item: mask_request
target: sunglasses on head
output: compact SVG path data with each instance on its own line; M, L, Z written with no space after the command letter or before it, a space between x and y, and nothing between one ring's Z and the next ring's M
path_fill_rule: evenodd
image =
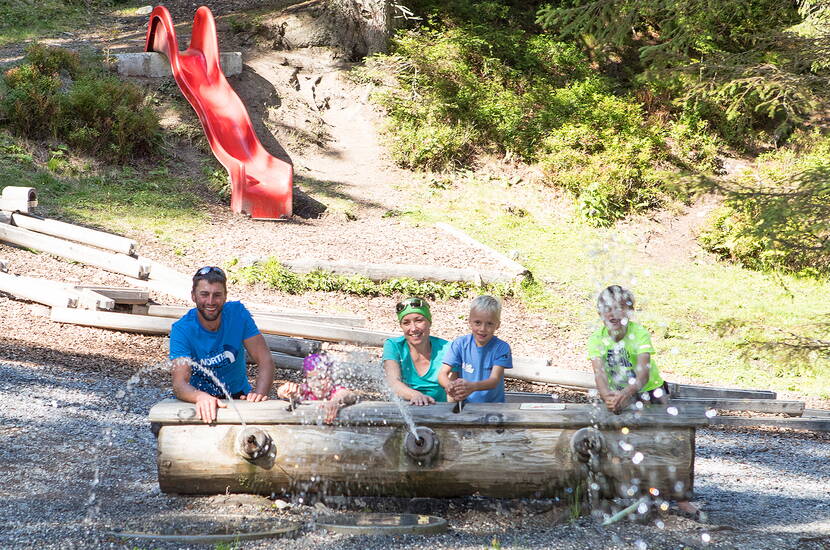
M196 272L196 276L205 276L213 272L217 273L224 277L225 275L224 271L220 268L215 266L206 266L201 268Z
M419 298L411 298L401 302L396 305L396 312L399 313L408 307L421 308L428 307L427 303L423 300Z

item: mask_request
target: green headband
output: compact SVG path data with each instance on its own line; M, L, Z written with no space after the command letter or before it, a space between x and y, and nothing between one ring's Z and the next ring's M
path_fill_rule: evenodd
M398 306L403 305L403 308L398 308L397 315L398 321L401 322L404 317L409 314L414 313L420 314L429 321L431 322L431 313L428 304L423 300L418 299L416 304L411 303L410 299L403 302Z

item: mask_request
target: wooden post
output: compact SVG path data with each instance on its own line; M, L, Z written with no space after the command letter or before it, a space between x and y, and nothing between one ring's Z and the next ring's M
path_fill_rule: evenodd
M322 270L338 274L353 275L362 275L374 281L379 281L398 278L409 278L421 281L471 282L477 284L510 283L515 281L515 277L507 273L496 271L482 271L475 269L463 269L424 265L390 264L377 264L341 261L305 260L290 260L280 262L286 267L294 272L307 273L316 270Z
M49 280L13 275L5 273L0 273L0 290L19 299L23 299L59 308L75 307L77 303L77 296L58 283Z
M137 247L136 241L121 236L51 219L42 218L13 212L10 217L13 225L40 233L74 241L119 253L127 255L134 255Z
M75 261L95 266L111 272L123 274L145 280L149 275L149 266L130 256L109 252L9 225L0 224L0 240L8 242L16 245L39 250Z
M36 207L38 203L37 198L37 194L35 188L30 187L12 186L6 186L0 193L0 210L7 211L29 212L31 208Z

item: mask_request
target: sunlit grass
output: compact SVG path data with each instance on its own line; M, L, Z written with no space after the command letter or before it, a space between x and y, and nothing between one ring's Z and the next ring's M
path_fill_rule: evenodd
M65 149L55 149L46 163L38 163L24 146L6 134L0 134L0 179L17 185L34 187L37 191L41 211L48 215L118 233L152 232L160 239L175 243L180 240L180 236L192 233L205 219L201 203L188 189L194 182L170 175L164 167L144 170L127 167L94 168L87 164L78 165L68 160Z
M623 228L593 228L576 220L566 199L557 198L554 191L527 184L509 187L504 181L467 175L450 180L428 181L407 208L411 219L426 222L447 221L503 253L518 252L518 259L534 273L537 283L524 291L520 297L527 306L544 310L551 324L559 328L558 334L581 346L598 323L594 303L597 292L611 283L631 287L637 298L639 319L652 333L660 366L670 379L672 373L715 384L797 391L830 398L830 358L817 353L802 353L782 348L778 351L758 343L779 341L791 334L830 340L819 322L830 323L830 307L826 298L830 292L830 283L754 271L717 261L667 263L641 254Z
M0 3L0 46L23 41L63 31L68 32L76 31L79 27L87 25L90 19L89 14L82 3L68 4L60 0L40 0L35 4L18 0L8 0Z

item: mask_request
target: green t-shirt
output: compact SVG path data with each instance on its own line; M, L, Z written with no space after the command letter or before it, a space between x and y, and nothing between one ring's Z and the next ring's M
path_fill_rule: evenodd
M384 344L382 361L389 359L398 362L401 366L401 379L404 384L413 389L431 397L437 402L447 402L446 390L438 383L438 374L442 364L445 350L449 342L446 340L430 336L431 351L430 364L429 368L423 376L419 375L414 366L405 337L401 336L387 339Z
M626 335L617 343L609 334L608 329L604 326L592 334L588 341L588 359L602 358L608 380L609 388L613 390L621 390L628 386L630 378L636 378L637 356L642 353L651 353L649 368L649 378L647 384L639 391L644 392L653 390L662 386L663 382L654 358L654 351L649 332L639 324L631 321L627 324Z

